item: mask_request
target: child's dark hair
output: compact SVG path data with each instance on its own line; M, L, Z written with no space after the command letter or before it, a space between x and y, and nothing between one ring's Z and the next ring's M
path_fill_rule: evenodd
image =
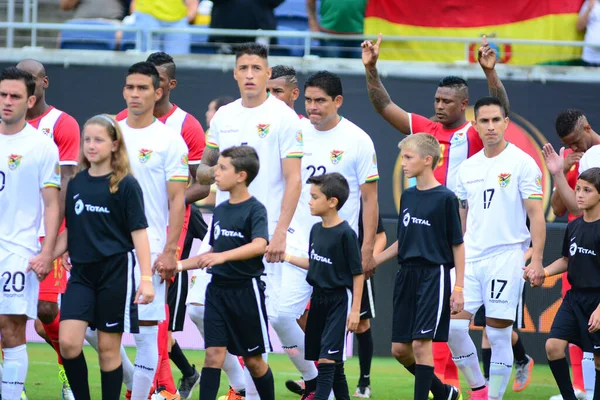
M255 149L249 146L234 146L229 148L228 148L221 152L221 156L224 157L230 158L232 164L236 173L243 171L248 175L245 182L248 187L256 177L260 168L260 164L258 155Z
M350 192L349 185L343 175L334 172L317 176L312 176L306 182L318 186L327 199L336 198L338 202L336 209L340 210L347 200Z
M578 179L580 179L589 183L593 185L600 194L600 168L594 167L596 168L591 168L587 170L580 174Z

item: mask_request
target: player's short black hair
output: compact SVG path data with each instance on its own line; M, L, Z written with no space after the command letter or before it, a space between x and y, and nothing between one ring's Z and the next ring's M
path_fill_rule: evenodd
M24 82L26 87L28 97L33 96L35 91L35 80L32 74L26 71L19 69L15 67L6 67L0 74L0 82L4 80L20 80Z
M235 52L236 60L243 55L255 55L266 60L268 59L268 48L261 44L253 42L245 43L235 46Z
M459 77L455 76L446 76L438 83L438 87L445 87L453 89L463 96L464 100L469 98L468 84L467 81Z
M160 79L159 74L154 64L147 62L139 62L132 65L128 70L127 76L134 74L138 74L145 75L152 78L152 81L154 89L158 89L160 86Z
M229 96L221 96L212 100L211 102L215 101L215 111L216 111L223 106L228 104L234 101L234 98L233 98Z
M335 198L338 200L337 209L339 211L348 199L350 190L349 185L345 177L339 173L334 172L310 177L307 181L308 184L312 184L318 186L327 199Z
M484 106L491 106L495 105L499 107L501 110L503 117L506 117L506 110L501 100L496 97L487 96L482 98L477 101L474 107L475 118L477 118L479 109Z
M275 79L284 78L287 84L293 85L297 87L298 81L297 83L296 71L294 67L282 65L277 65L272 68L271 79Z
M334 99L338 96L342 96L343 95L341 78L337 74L327 71L318 71L311 75L306 82L304 86L304 91L309 87L316 87L322 89L326 94Z
M557 133L559 137L563 138L567 136L573 132L576 128L578 124L585 116L582 110L576 109L567 109L560 112L555 121L555 126Z
M149 55L146 61L151 63L157 67L160 66L164 66L170 79L176 79L176 66L174 61L172 57L168 54L164 52L156 52Z
M600 194L600 168L596 167L588 169L587 170L580 174L578 179L580 179L589 183L593 185Z
M250 146L234 146L229 148L228 148L221 152L221 156L224 157L230 158L232 164L236 173L243 171L248 175L245 182L248 187L256 177L260 168L260 164L258 155L255 149Z

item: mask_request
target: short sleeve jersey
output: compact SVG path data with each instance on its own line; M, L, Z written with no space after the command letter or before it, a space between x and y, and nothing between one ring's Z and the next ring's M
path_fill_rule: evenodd
M152 253L162 252L166 241L169 208L167 182L188 182L188 152L187 147L180 134L157 120L147 127L140 129L131 128L127 124L127 119L119 122L122 131L133 174L142 188L146 215L148 223L148 235Z
M133 250L134 246L131 232L148 227L145 215L142 190L134 176L128 175L121 180L116 193L110 193L110 179L112 174L96 177L90 175L88 169L78 173L71 181L68 186L65 204L65 214L68 233L68 245L69 255L74 263L94 263L115 255L125 253Z
M567 274L569 283L576 289L600 289L600 246L600 221L587 222L582 218L579 218L569 223L565 232L562 251L562 255L568 258L568 265Z
M579 174L580 174L591 168L600 167L600 145L595 145L586 151L580 160L579 165Z
M453 246L463 243L462 227L458 210L458 202L454 193L449 189L441 185L427 190L419 190L415 187L408 188L403 193L401 197L397 236L398 242L398 253L397 258L399 264L419 264L435 266L443 265L450 267L454 266Z
M466 122L463 126L452 130L446 130L441 123L432 121L418 114L409 113L410 123L410 134L423 133L427 133L435 137L440 142L440 147L441 155L434 173L437 180L454 192L456 191L458 171L462 162L483 149L483 143L477 132L470 122Z
M189 165L196 165L200 164L206 143L204 130L198 120L192 115L183 110L174 104L170 111L166 114L158 119L162 123L180 133L184 140L188 148L188 161ZM121 121L127 118L128 110L124 109L115 116L116 121Z
M503 250L508 246L520 244L527 248L530 242L530 234L526 225L526 213L524 200L542 200L543 194L540 170L533 158L509 142L506 147L498 156L491 158L486 157L483 150L463 163L459 172L457 194L460 200L468 200L468 210L465 243L466 261L473 261L489 257Z
M42 207L43 201L41 190L48 187L60 188L61 181L58 149L55 143L49 138L42 135L29 124L25 124L23 130L16 134L8 135L0 134L0 222L0 245L3 249L27 258L36 254L40 248L38 230L42 222Z
M253 197L241 203L232 204L226 201L217 206L214 211L210 235L210 244L215 252L219 253L235 249L250 243L257 238L263 238L268 241L267 216L266 208L255 198ZM248 260L234 261L212 267L209 272L219 278L230 280L242 280L261 276L264 271L263 257L259 256Z
M269 235L273 234L279 219L282 201L286 183L283 174L282 159L291 158L301 158L303 154L303 144L299 118L296 113L283 102L270 95L266 101L258 107L250 108L243 107L241 98L218 109L211 121L207 144L208 148L223 150L233 146L247 145L253 147L259 156L260 168L258 175L249 186L250 193L265 206L268 212ZM217 190L216 199L217 205L229 198L229 193Z
M373 142L369 135L344 117L334 128L328 131L317 131L307 118L301 121L304 146L304 155L302 159L302 190L294 220L294 225L299 225L302 231L308 234L314 224L319 222L320 218L311 215L309 205L311 184L306 183L310 177L327 173L337 172L344 176L348 182L350 191L347 201L339 211L340 218L345 219L358 236L361 196L361 185L379 180L377 164L377 158Z
M315 224L310 231L309 266L306 280L311 286L322 289L353 288L353 276L362 274L361 255L356 234L347 221L343 222L333 227L326 228L320 223Z

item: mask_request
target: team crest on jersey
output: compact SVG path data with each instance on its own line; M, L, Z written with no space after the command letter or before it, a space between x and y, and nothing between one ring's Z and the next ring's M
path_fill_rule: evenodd
M303 145L303 135L301 130L298 130L296 134L296 140L299 144Z
M188 156L189 155L185 154L183 156L182 154L181 161L180 159L182 165L186 167L188 166Z
M541 175L538 175L536 178L536 183L537 189L541 191L542 189L542 179Z
M196 280L196 276L192 276L190 284L190 290L195 284Z
M270 124L258 124L257 127L258 136L261 138L264 138L269 134Z
M142 148L142 149L139 150L139 160L141 163L145 163L150 160L151 154L154 152L151 150Z
M500 187L503 188L507 187L510 182L511 174L507 173L501 173L498 177L498 182Z
M463 142L467 139L467 136L465 131L457 131L459 132L454 133L450 141L451 144L455 144Z
M14 170L19 167L22 157L21 155L14 154L10 154L8 158L8 166L10 170Z
M42 133L51 138L53 138L53 134L51 132L50 128L43 128L41 129Z
M337 164L342 160L342 156L344 152L345 151L339 150L332 150L330 154L330 157L332 164L336 165Z
M375 166L377 165L377 157L375 152L373 152L372 161Z

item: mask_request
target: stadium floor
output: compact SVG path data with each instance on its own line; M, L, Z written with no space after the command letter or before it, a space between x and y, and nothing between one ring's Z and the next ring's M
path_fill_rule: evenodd
M58 370L55 363L56 355L47 344L33 343L28 345L29 363L29 370L26 383L28 397L32 400L61 399L61 386L58 380ZM413 380L411 375L391 358L374 358L371 374L372 378L373 399L386 400L408 400L412 399ZM542 399L546 400L551 396L559 393L549 369L546 365L535 366L531 383L527 389L520 393L515 393L509 390L503 399L510 400L527 400ZM286 400L298 399L299 397L287 391L284 385L286 379L300 379L285 355L279 354L270 355L270 364L274 373L277 399ZM101 399L100 376L96 352L89 346L85 346L85 353L88 364L90 379L90 388L92 392L92 399ZM354 357L347 361L346 370L352 394L358 375L358 359ZM200 368L203 362L204 351L184 351L191 362ZM228 388L226 376L222 374L220 395L225 394ZM129 346L127 350L131 360L135 358L135 348ZM197 388L191 399L198 399L199 395ZM181 377L174 373L176 381ZM463 389L467 388L463 381Z

